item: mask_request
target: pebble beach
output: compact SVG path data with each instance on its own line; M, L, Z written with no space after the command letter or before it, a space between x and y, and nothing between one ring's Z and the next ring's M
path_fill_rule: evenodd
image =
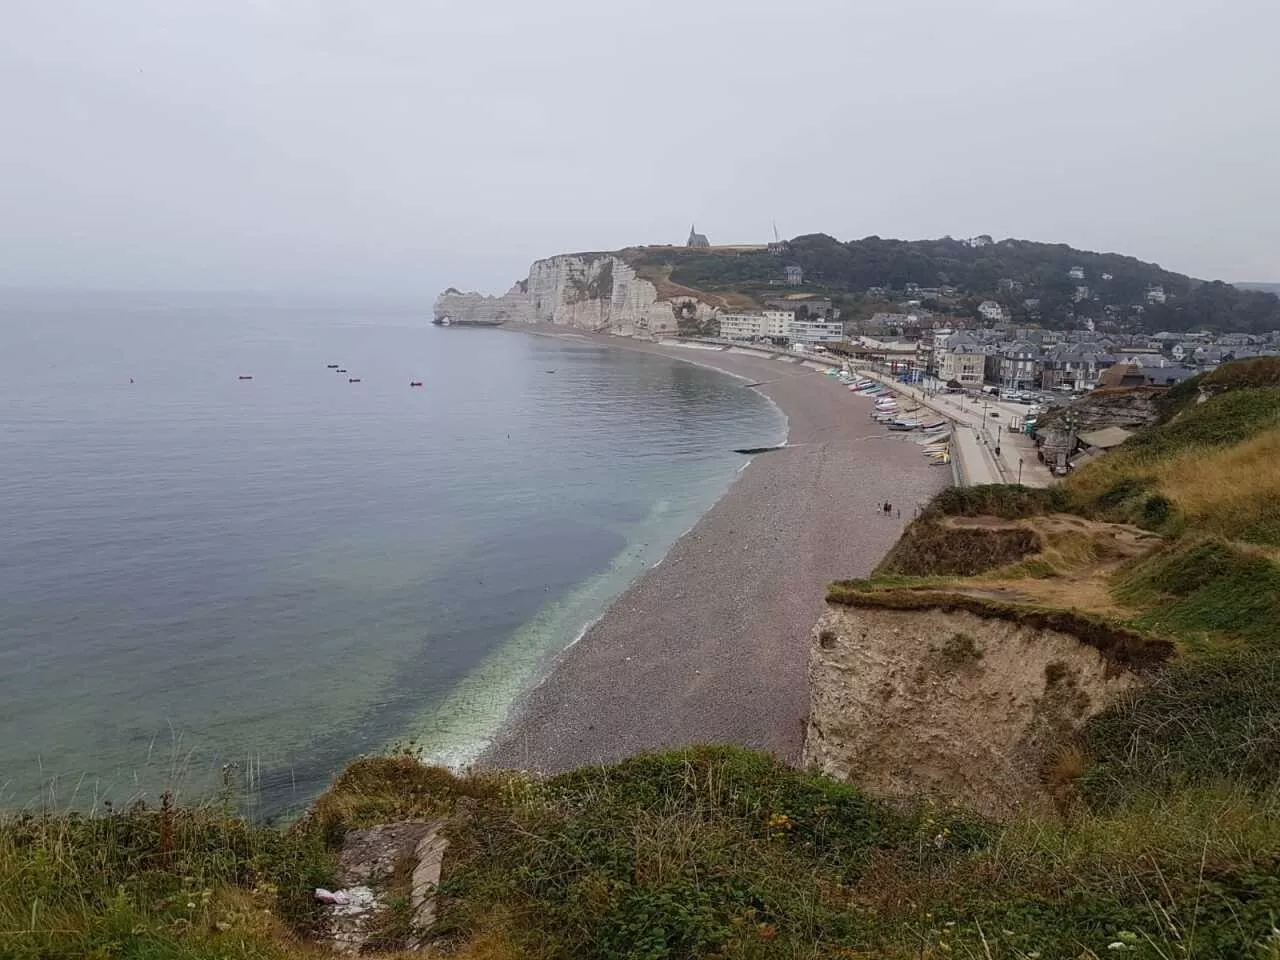
M639 577L556 663L544 681L529 694L498 739L480 758L480 764L553 772L582 765L613 762L640 751L700 743L730 743L766 750L790 762L798 761L808 707L807 660L810 631L821 613L826 585L832 580L869 575L920 506L951 482L950 470L925 463L918 446L870 419L873 403L809 366L742 353L590 337L553 328L542 332L670 356L735 374L777 404L790 421L786 447L754 456L723 497L672 548L662 562Z

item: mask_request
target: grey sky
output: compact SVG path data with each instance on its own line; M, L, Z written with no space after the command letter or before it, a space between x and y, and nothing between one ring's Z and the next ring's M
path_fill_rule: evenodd
M1273 0L783 0L457 0L3 0L0 21L0 284L432 294L445 284L502 289L540 255L645 242L682 242L692 220L716 242L764 241L774 217L785 235L822 231L841 237L1011 235L1128 253L1200 276L1280 281L1280 5Z

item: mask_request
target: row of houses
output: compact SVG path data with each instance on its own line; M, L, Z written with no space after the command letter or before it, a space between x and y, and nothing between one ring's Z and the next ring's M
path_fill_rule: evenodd
M858 337L854 351L898 370L921 370L970 390L991 383L1012 390L1056 389L1066 391L1088 391L1100 385L1107 370L1117 366L1134 367L1145 383L1164 386L1189 378L1204 369L1228 361L1266 355L1280 355L1280 341L1266 340L1240 345L1200 342L1184 350L1167 350L1149 337L1123 342L1097 337L1052 338L1053 343L1029 334L1010 340L991 330L957 331L943 328L919 338Z
M1024 339L1000 343L984 343L966 330L939 336L935 343L933 362L938 378L969 388L992 382L1010 390L1048 389L1078 391L1091 390L1098 385L1106 370L1118 364L1131 365L1150 375L1150 382L1167 385L1194 375L1198 369L1187 365L1169 362L1160 352L1144 348L1126 350L1110 343L1097 342L1061 343L1046 348Z

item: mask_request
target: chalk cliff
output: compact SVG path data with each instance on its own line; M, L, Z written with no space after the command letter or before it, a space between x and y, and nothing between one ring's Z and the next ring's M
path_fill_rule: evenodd
M670 336L689 326L700 327L717 317L717 307L688 292L661 290L653 281L640 277L630 263L615 254L576 254L557 256L534 262L526 279L518 282L502 297L448 289L437 298L433 309L436 319L495 319L513 323L552 323L585 330L631 336Z

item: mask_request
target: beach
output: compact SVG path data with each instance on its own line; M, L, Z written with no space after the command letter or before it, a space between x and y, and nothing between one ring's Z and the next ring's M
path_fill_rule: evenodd
M480 758L480 764L554 772L586 764L609 763L643 750L702 743L731 743L762 749L794 763L799 757L808 705L807 668L809 633L821 612L826 585L834 579L866 576L897 539L917 508L950 482L950 471L926 464L918 446L869 419L872 403L808 366L753 355L590 337L617 347L656 353L713 367L744 378L780 407L790 421L787 447L754 456L725 495L672 548L662 562L637 579L558 661L544 681L525 698L498 739ZM894 506L888 517L881 507L886 501Z

